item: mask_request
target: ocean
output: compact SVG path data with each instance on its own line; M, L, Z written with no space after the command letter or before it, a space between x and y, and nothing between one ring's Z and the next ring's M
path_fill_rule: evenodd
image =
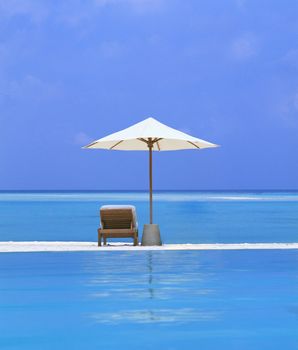
M298 192L194 192L168 192L164 191L154 193L154 222L159 224L162 237L164 243L212 243L275 242L298 242ZM141 236L143 224L149 221L148 192L0 192L0 241L96 241L99 222L99 207L106 204L131 204L136 206L139 225L139 232Z
M298 349L298 250L278 250L191 251L144 251L0 253L0 349L16 350L79 349L129 350L136 349L192 350L201 349L263 349ZM158 192L154 194L154 220L160 225L164 243L227 243L258 242L298 242L298 192L253 192ZM143 224L148 222L148 194L144 192L0 192L0 241L68 241L96 241L100 206L106 204L132 204L136 206L141 235Z

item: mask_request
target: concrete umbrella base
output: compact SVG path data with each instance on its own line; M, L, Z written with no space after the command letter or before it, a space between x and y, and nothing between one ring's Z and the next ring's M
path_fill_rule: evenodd
M145 224L144 227L143 232L141 245L144 246L160 246L163 244L162 243L160 235L159 225L155 224Z

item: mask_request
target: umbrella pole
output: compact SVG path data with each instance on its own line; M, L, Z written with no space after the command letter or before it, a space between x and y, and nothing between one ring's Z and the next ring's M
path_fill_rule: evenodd
M158 246L162 245L162 241L161 240L159 227L157 224L153 224L153 212L152 179L152 154L154 142L158 142L149 137L146 142L149 149L149 177L150 199L150 224L145 224L144 226L142 238L142 246Z
M152 150L153 144L151 139L149 139L148 148L149 146L149 180L150 198L150 224L154 223L153 222L153 209L152 186Z

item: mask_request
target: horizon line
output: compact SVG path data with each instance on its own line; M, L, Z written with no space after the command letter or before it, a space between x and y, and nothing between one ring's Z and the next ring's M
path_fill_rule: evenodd
M124 189L126 190L120 189L0 189L0 192L148 192L148 189ZM216 192L220 191L224 192L235 191L233 192L250 191L250 192L257 191L277 192L280 191L298 191L298 188L291 188L293 189L287 188L283 189L277 188L272 189L272 188L246 188L241 189L157 189L152 192L212 192Z

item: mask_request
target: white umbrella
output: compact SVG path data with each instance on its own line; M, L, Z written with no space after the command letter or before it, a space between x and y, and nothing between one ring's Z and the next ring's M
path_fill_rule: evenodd
M150 207L150 224L154 223L153 222L152 197L152 151L165 151L189 149L200 149L218 147L218 145L194 137L165 125L153 118L148 118L132 126L97 140L84 147L84 148L93 149L126 150L140 151L149 150L149 161Z

